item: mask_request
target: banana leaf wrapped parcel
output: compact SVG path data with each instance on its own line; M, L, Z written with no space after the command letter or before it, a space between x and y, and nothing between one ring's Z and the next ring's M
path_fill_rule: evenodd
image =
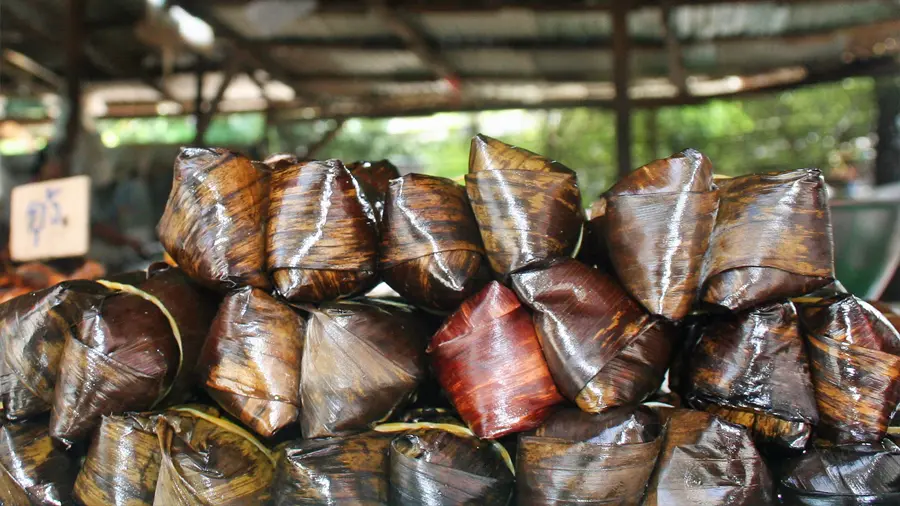
M268 172L259 168L243 155L221 148L184 148L176 159L172 189L163 215L158 226L160 239L166 251L190 277L211 288L224 290L247 285L265 289L270 285L265 273L266 248L265 237L265 224L268 202Z
M662 429L656 415L647 407L624 407L612 409L601 414L590 414L574 409L561 410L553 415L533 433L519 434L517 469L518 505L523 506L566 504L614 504L624 506L639 506L662 444Z
M303 302L321 302L350 296L372 287L376 279L377 226L372 208L364 198L357 182L339 160L301 162L296 160L285 159L272 166L271 187L266 239L267 249L267 265L277 292L289 300Z
M427 351L436 377L464 422L479 438L492 439L508 434L533 429L540 425L563 399L557 389L545 360L530 316L512 291L494 280L479 292L465 301L456 312L451 315L433 337Z
M49 435L45 419L41 420L7 424L0 428L0 504L7 506L73 506L71 494L77 471L77 462L75 457L55 447Z
M788 462L780 481L779 488L783 505L792 506L894 505L900 504L900 450L890 442L883 445L848 447L814 448L805 454Z
M803 449L809 440L812 428L819 422L816 401L809 370L809 362L798 323L796 310L791 302L771 304L713 321L704 328L691 356L690 375L692 402L699 408L708 403L719 405L709 410L730 421L747 426L757 442L775 443L793 449Z
M410 402L426 375L425 350L428 337L433 330L430 317L403 303L364 298L355 300L326 303L310 310L302 361L300 391L302 408L300 418L303 437L308 438L334 436L363 431L387 419Z
M390 182L384 203L379 264L383 279L402 296L414 304L428 309L448 311L456 309L463 301L482 287L490 278L483 256L484 252L477 223L471 211L465 189L449 179L419 174L409 174Z
M0 417L10 420L21 420L50 411L60 361L67 338L83 312L91 308L109 292L105 287L92 281L77 280L64 282L49 288L21 295L0 305Z
M391 424L401 428L409 426L408 432L397 436L390 444L390 504L398 506L428 505L439 506L471 505L490 506L506 506L512 494L514 481L512 463L502 446L498 443L477 439L468 429L454 424L402 424ZM375 428L382 431L386 426Z
M371 205L375 214L376 219L380 222L382 218L385 201L390 181L400 177L399 170L389 161L385 159L378 161L359 161L349 164L347 168L360 185L366 198Z
M820 418L817 434L838 444L877 443L882 440L900 399L900 334L876 308L852 295L842 294L799 306L800 321L806 336L812 376Z
M623 178L607 191L603 231L612 265L626 290L650 312L671 320L680 320L688 314L696 299L703 261L715 220L718 198L713 178L713 167L708 158L696 150L688 149L664 159L654 161L637 169Z
M104 416L99 427L94 433L82 467L75 480L73 496L82 506L153 506L162 456L155 426L161 416L174 421L181 416L183 407L174 407L163 412L149 413L128 413L121 415ZM217 417L219 413L215 408L192 405L187 407ZM185 412L185 416L192 417L190 410Z
M275 474L275 459L271 452L249 433L233 423L200 410L187 407L179 409L178 417L163 416L157 419L156 432L161 453L160 469L154 496L154 506L269 506L272 498L270 488Z
M758 174L719 181L719 206L705 264L701 300L736 311L812 292L832 282L834 278L834 260L831 219L823 177L818 169L801 169L787 172Z
M299 418L301 404L300 393L301 364L306 326L306 321L298 312L259 289L246 287L226 295L212 324L197 367L202 382L210 396L226 410L260 435L268 437Z
M194 368L215 310L215 301L179 269L160 264L150 270L148 279L138 287L102 281L109 290L110 294L84 315L82 319L67 338L61 359L54 394L50 423L51 436L67 446L87 436L99 423L103 414L148 410L161 402L177 403L184 401L193 379Z
M766 465L745 428L725 421L714 415L705 412L678 409L673 411L667 420L663 446L643 503L644 506L690 505L695 506L763 506L776 504L771 475Z
M576 248L582 231L584 219L580 193L575 172L563 165L531 152L479 134L472 139L469 166L469 173L465 176L467 192L480 230L488 261L497 278L505 281L509 274L555 258L570 256Z
M633 300L612 277L573 259L561 259L548 266L513 274L512 283L520 299L533 310L533 320L544 356L555 381L562 394L584 411L595 413L617 406L639 403L656 391L664 379L677 339L675 329L663 320L652 316Z
M367 432L361 434L343 437L292 441L279 446L277 450L277 471L272 487L275 506L350 504L361 506L387 506L389 494L389 447L396 434L387 433Z

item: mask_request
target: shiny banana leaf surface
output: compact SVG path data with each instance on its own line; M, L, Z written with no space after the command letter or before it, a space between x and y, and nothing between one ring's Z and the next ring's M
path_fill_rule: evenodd
M818 169L801 169L788 172L757 174L724 180L719 183L719 207L705 263L702 301L737 311L769 302L806 294L831 283L834 277L834 260L831 219L823 177Z
M261 290L249 286L226 295L211 326L198 366L199 375L208 392L224 409L260 435L270 437L283 427L297 420L300 413L301 400L300 396L301 366L307 321L295 310Z
M489 279L480 234L464 188L449 179L419 174L409 174L390 182L387 191L381 228L381 240L379 264L383 279L402 296L415 305L438 311L450 311L456 309L465 299L479 290Z
M375 214L376 219L380 222L382 218L389 182L394 179L400 177L399 170L389 161L385 159L378 161L358 161L348 165L347 168L360 185Z
M791 302L770 304L736 314L723 316L705 326L690 358L691 397L695 398L702 404L708 402L736 410L712 410L730 421L747 426L758 442L774 443L794 449L803 449L809 441L811 428L818 423L818 413L805 344L799 328L796 310Z
M613 267L626 290L650 312L671 320L680 320L686 316L695 302L700 281L702 265L715 221L718 197L713 179L713 166L707 157L698 151L688 149L664 159L656 160L631 172L605 193L604 238Z
M268 172L260 169L243 155L221 148L184 148L175 160L173 185L165 210L157 229L161 242L172 259L193 278L212 288L224 290L247 285L266 288L270 285L265 273L266 248L265 223L268 204Z
M869 304L851 295L841 294L812 303L800 305L798 309L802 327L806 335L811 370L820 419L817 434L838 444L865 443L879 443L886 433L887 427L900 399L900 335L881 313Z
M784 504L788 506L829 506L874 505L884 506L900 504L900 451L895 445L889 448L875 446L814 448L805 454L788 462L781 478L779 490Z
M45 419L40 420L6 424L0 428L0 504L7 506L69 506L74 505L71 494L76 475L78 471L75 457L55 447L49 435Z
M351 301L333 302L311 308L301 366L302 374L300 389L303 409L300 418L304 438L312 438L334 436L363 431L388 418L409 402L426 375L425 350L427 339L433 330L431 320L419 310L405 304L373 299L359 299Z
M370 288L376 280L377 228L373 210L365 199L357 182L339 160L321 161L283 161L273 166L267 229L267 265L277 291L288 300L303 302L319 302L347 297Z
M465 176L466 188L481 235L489 263L497 278L505 281L509 274L555 258L569 256L574 252L583 228L584 216L576 174L563 165L531 152L480 134L473 138L470 152L469 173Z
M497 438L504 435L536 428L550 415L555 405L563 401L545 360L530 316L513 291L494 281L462 304L458 310L449 317L433 337L428 349L433 370L439 382L465 423L479 438Z
M690 410L678 409L668 414L663 446L655 469L649 483L647 493L643 502L644 506L690 505L695 506L763 506L776 504L776 498L769 470L755 446L746 428L725 421L709 413Z
M520 299L533 310L533 320L542 349L553 377L562 394L587 412L599 412L616 406L639 403L658 389L668 368L677 339L677 334L671 325L651 315L631 298L611 276L573 259L561 259L547 266L511 275L513 286Z
M591 414L570 408L557 412L533 433L520 434L519 438L516 475L518 491L518 504L522 506L553 505L559 504L636 506L640 503L657 458L662 442L662 433L658 417L650 410L643 407L613 408L601 414Z
M83 312L91 309L108 294L108 289L92 281L67 281L52 287L21 295L0 305L0 416L8 420L22 420L50 411L60 361L66 341Z

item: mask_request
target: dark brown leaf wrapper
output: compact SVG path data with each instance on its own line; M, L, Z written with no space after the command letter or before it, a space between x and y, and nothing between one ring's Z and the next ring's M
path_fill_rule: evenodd
M780 482L780 489L783 504L790 506L822 506L875 505L884 506L900 504L900 451L895 446L891 449L877 448L814 448L804 455L788 462Z
M643 506L691 505L696 506L762 506L776 504L772 481L767 467L744 427L726 422L711 414L698 411L678 409L673 411L667 421L665 438L658 462L650 481Z
M379 265L384 280L402 296L414 304L430 309L448 311L456 309L465 299L480 289L489 279L483 259L484 252L477 224L470 208L465 189L449 179L419 174L409 174L390 182L384 207Z
M49 411L52 403L59 363L67 337L71 334L74 323L81 318L81 313L91 308L109 292L102 285L89 281L67 281L50 288L22 295L0 305L0 416L9 420L21 420Z
M371 205L378 221L382 221L383 211L390 181L401 176L397 167L387 160L373 161L358 161L348 165L347 168L353 176L360 184L366 198Z
M680 320L688 314L697 296L703 260L714 224L718 202L713 179L713 168L708 158L696 150L688 149L664 159L654 161L632 172L613 186L606 194L605 224L602 228L612 265L626 290L650 312L672 320Z
M818 169L802 169L788 172L750 175L719 182L720 202L705 264L702 300L736 311L756 306L765 302L803 295L829 284L834 279L834 267L831 220L824 181Z
M275 462L269 451L245 431L227 421L197 410L191 412L183 408L177 417L161 417L157 419L156 431L162 455L153 506L268 506L271 502L270 487L274 478Z
M183 148L175 162L173 185L166 208L158 227L161 242L176 263L195 280L215 289L227 289L247 285L263 288L270 286L265 271L265 222L268 203L268 173L260 170L245 156L220 148Z
M890 323L871 305L851 295L839 295L818 302L799 306L802 327L806 334L812 376L820 418L817 433L838 444L861 443L877 443L884 437L887 427L900 399L900 336Z
M585 222L582 243L577 256L578 260L588 265L593 266L605 271L612 271L612 264L606 238L606 211L607 201L605 197L601 198L591 204L589 212L589 219Z
M227 411L262 436L269 437L298 418L301 404L300 393L301 364L306 320L290 307L258 289L247 287L226 296L210 329L198 366L199 375L209 394Z
M474 505L493 506L506 506L512 493L514 479L511 472L492 443L439 430L424 430L398 436L390 445L390 504L398 506L428 505L437 506Z
M658 419L648 408L616 408L597 416L572 409L561 411L553 415L532 435L519 435L517 469L518 505L523 506L556 505L606 505L639 506L662 444L661 431Z
M728 407L758 412L758 417L736 411L713 411L732 422L747 426L758 442L772 442L794 449L804 449L809 439L811 426L818 424L818 415L805 346L800 332L795 307L789 302L771 304L714 321L704 328L691 356L690 378L692 390L691 397ZM768 418L780 419L784 424Z
M77 470L77 464L71 456L56 448L49 436L45 420L8 424L0 428L0 504L7 506L70 506L74 504L71 498L71 493Z
M363 431L388 418L410 400L425 377L424 352L428 336L434 328L424 314L407 305L372 299L359 299L354 301L328 303L311 310L302 362L301 396L302 400L301 426L304 438L333 436Z
M94 434L83 465L76 479L73 494L78 503L84 506L149 506L153 504L161 460L160 446L155 430L158 418L164 416L174 419L179 416L178 408L161 413L128 413L124 415L104 416L98 429ZM209 415L218 416L218 411L209 407L196 407Z
M550 415L555 405L563 401L555 385L541 350L530 316L511 290L494 281L462 304L458 310L449 317L434 336L428 348L433 369L439 382L450 398L463 420L479 438L492 438L536 428Z
M575 173L561 164L531 152L482 135L473 138L470 152L469 173L465 176L466 188L481 235L490 266L499 279L505 280L509 274L555 258L570 256L576 248L584 220L580 194Z
M273 168L267 234L268 268L278 292L291 301L319 302L350 296L371 287L375 280L376 266L377 229L373 211L363 197L356 181L338 160L281 163Z
M115 291L84 316L66 341L55 389L50 422L51 436L67 446L83 438L100 423L101 415L148 410L160 401L179 402L184 400L187 386L192 383L193 370L215 312L215 303L179 269L166 266L153 269L148 280L140 285L139 292ZM148 300L146 296L153 296L172 317L171 321L158 305ZM179 331L180 339L175 336L175 326Z
M284 444L278 450L277 475L272 488L276 506L292 506L300 504L325 505L387 506L389 490L389 444L396 435L371 432L349 437L298 441Z
M628 296L612 277L572 259L563 259L545 267L512 275L513 285L520 299L534 311L533 319L545 358L555 381L563 395L587 412L599 412L616 406L640 403L659 388L672 355L676 334L670 325L649 315L643 308Z

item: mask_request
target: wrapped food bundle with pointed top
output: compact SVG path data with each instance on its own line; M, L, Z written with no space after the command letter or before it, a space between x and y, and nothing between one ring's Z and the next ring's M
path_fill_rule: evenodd
M810 377L808 358L798 324L796 310L791 302L771 304L717 320L704 327L690 359L691 402L697 407L712 403L708 410L732 422L747 426L757 442L775 443L793 449L803 449L809 440L812 427L818 422L815 394Z
M595 206L604 221L601 231L613 267L626 290L650 312L672 320L680 320L687 315L696 299L703 261L715 220L718 198L713 178L713 167L708 158L696 150L688 149L664 159L657 160L637 169L615 184L605 195L605 209Z
M177 421L185 407L201 411L216 418L219 414L215 408L203 406L183 406L169 409L161 413L127 413L123 415L104 416L99 427L94 434L82 467L75 481L73 495L79 504L86 506L149 506L153 505L161 460L160 446L156 432L156 425L160 417L166 417L173 421ZM187 417L192 416L188 410Z
M389 445L396 435L374 432L368 432L361 434L338 438L299 440L281 445L277 452L277 474L271 489L275 506L293 506L299 504L351 504L361 506L383 506L388 504L389 488Z
M831 221L824 181L818 169L802 169L787 172L758 174L719 181L719 207L705 263L701 300L737 311L773 301L807 294L832 282L834 278L834 266Z
M596 413L617 406L639 403L659 388L671 359L677 335L671 325L650 315L624 292L621 286L610 276L573 259L561 259L548 266L511 275L513 286L520 299L534 311L533 321L550 371L562 394L584 411Z
M435 375L463 420L479 438L494 439L507 434L535 429L551 414L554 406L564 400L554 383L529 314L511 290L495 281L467 300L446 321L433 337L428 349Z
M0 504L7 506L53 506L73 504L71 497L73 484L78 471L75 457L55 447L50 437L45 420L6 424L0 428Z
M303 436L307 438L334 436L363 431L388 418L410 401L425 376L425 345L433 327L426 315L408 305L373 299L359 299L352 301L334 302L311 308L301 366L302 374L300 390L303 409L300 417Z
M416 505L450 506L461 505L506 506L512 494L514 479L511 463L498 443L476 439L467 429L450 425L411 431L395 438L390 444L390 504L399 506Z
M803 304L798 307L802 327L806 335L812 377L820 418L816 433L838 444L861 443L878 443L884 436L891 418L900 400L900 335L876 308L852 295L843 294L827 298L815 303Z
M173 185L164 213L158 226L160 240L170 256L192 278L209 287L224 290L247 285L263 288L270 286L265 273L266 248L265 225L268 202L268 172L260 169L244 156L222 148L183 148L175 162Z
M646 407L625 407L611 410L601 414L590 414L574 409L567 409L556 413L532 434L519 435L517 470L518 504L524 506L567 504L614 504L624 506L639 506L662 444L662 430L657 416Z
M693 410L675 409L667 420L663 446L655 469L649 483L643 506L663 506L687 504L695 506L763 506L776 504L772 480L768 469L745 427L727 422L712 414Z
M887 442L884 447L878 446L815 448L803 455L787 462L781 478L779 489L783 504L787 506L895 505L900 503L900 449Z
M384 159L379 161L358 161L348 165L347 168L353 176L360 184L366 198L371 205L375 214L376 219L380 222L383 215L383 211L390 181L400 177L399 170L389 161Z
M298 418L301 404L300 393L301 363L306 325L305 319L289 306L256 288L246 287L226 296L212 324L197 367L201 381L210 395L227 411L263 437L269 437Z
M269 505L272 497L270 489L275 474L275 459L271 452L249 433L228 421L194 408L180 408L177 417L161 417L157 419L156 432L162 455L154 500L154 506L224 506Z
M511 273L560 257L570 256L576 249L584 222L581 198L575 173L563 165L531 152L479 134L472 139L469 166L469 173L465 176L466 188L480 231L489 263L496 276L505 281Z
M484 252L477 224L470 208L465 189L449 179L419 174L409 174L390 182L385 199L379 264L384 280L402 296L414 304L428 309L448 311L456 309L463 301L482 287L490 278L483 256Z
M22 420L50 411L60 361L67 338L71 334L73 324L81 318L81 313L91 308L109 292L105 287L92 281L67 281L50 288L21 295L0 305L0 416L9 420Z
M194 379L193 371L215 311L215 303L207 293L188 279L182 271L164 264L151 267L148 279L138 287L108 282L101 282L109 291L109 295L83 316L67 338L61 359L54 394L50 423L52 437L66 445L70 445L88 435L100 422L102 415L150 409L161 401L172 403L183 402Z
M377 228L372 208L364 198L356 181L339 160L299 162L295 160L284 159L273 165L267 229L267 265L278 293L291 301L320 302L351 296L372 287L376 279L376 266Z

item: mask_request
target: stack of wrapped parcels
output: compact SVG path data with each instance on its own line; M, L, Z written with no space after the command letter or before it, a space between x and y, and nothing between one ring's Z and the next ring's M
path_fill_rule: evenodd
M0 307L0 505L162 506L303 505L643 505L900 504L900 454L890 426L900 397L900 337L888 314L844 291L834 278L831 224L823 177L815 168L718 179L708 158L690 149L640 167L612 186L585 214L575 172L555 161L482 135L474 138L464 187L447 178L400 173L387 161L343 165L339 160L305 161L279 154L258 163L226 149L185 148L175 161L174 184L158 233L172 262L105 279L67 281L13 298ZM364 295L384 281L398 296L375 299Z

